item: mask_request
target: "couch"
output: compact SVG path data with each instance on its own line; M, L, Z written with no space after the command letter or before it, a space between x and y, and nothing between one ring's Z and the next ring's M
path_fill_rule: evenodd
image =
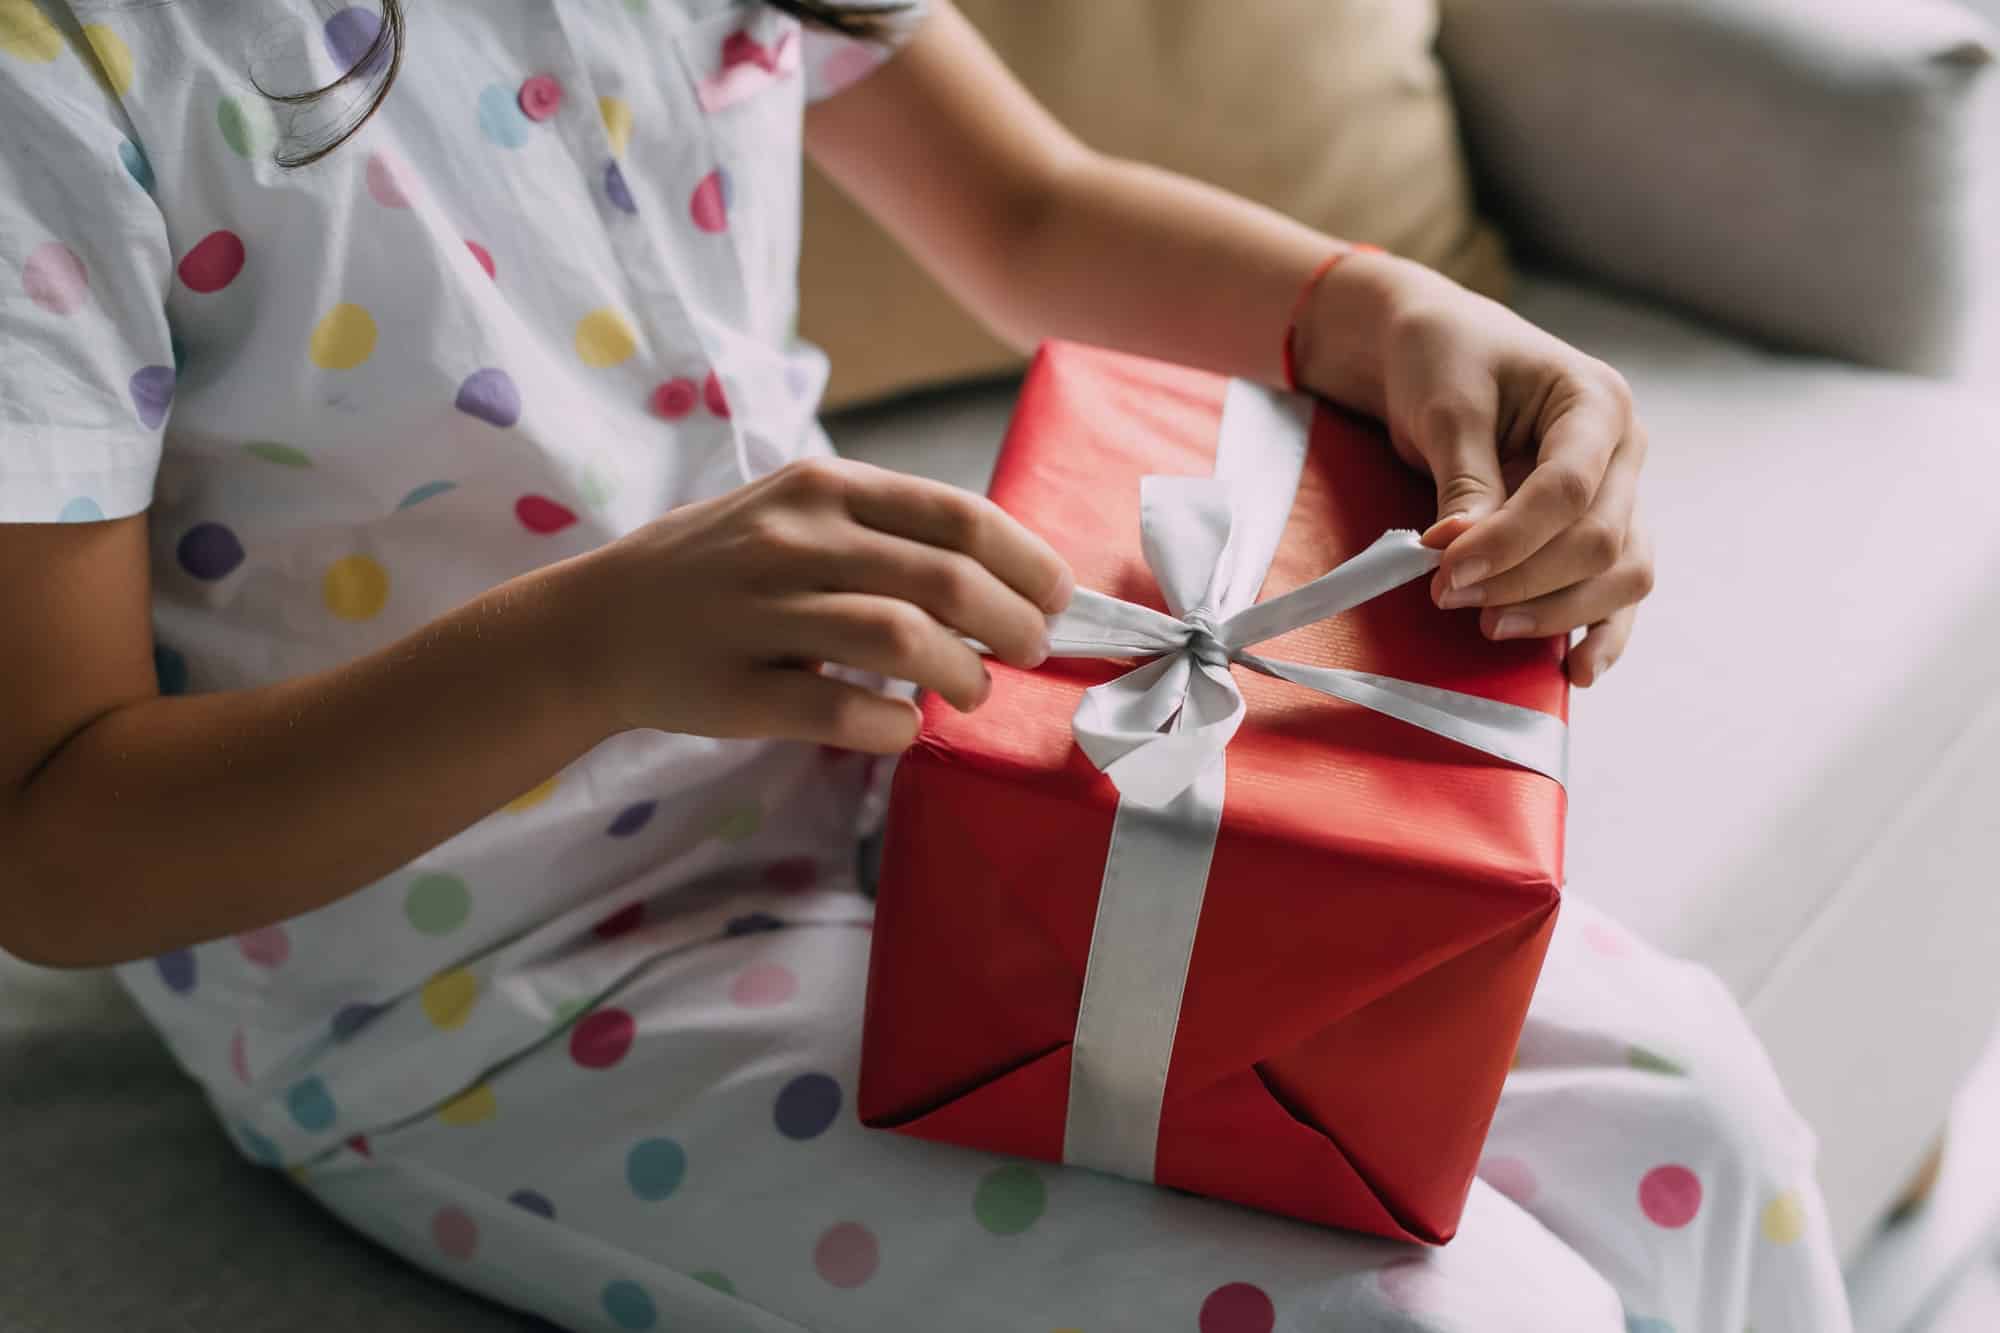
M1660 582L1624 662L1575 702L1569 886L1661 945L1706 963L1738 993L1821 1144L1824 1180L1843 1249L1859 1251L1929 1146L2000 1005L2000 569L2000 208L1966 184L2000 172L2000 114L1983 74L1991 36L1967 11L1932 0L1883 4L1589 0L1447 0L1443 45L1484 189L1527 260L1514 300L1528 316L1624 370L1655 441L1644 500L1659 539ZM45 974L0 959L0 1333L100 1330L525 1329L524 1320L464 1298L351 1237L269 1174L239 1163L187 1082L106 977ZM849 454L981 487L1012 400L1004 383L959 388L843 415L827 424Z

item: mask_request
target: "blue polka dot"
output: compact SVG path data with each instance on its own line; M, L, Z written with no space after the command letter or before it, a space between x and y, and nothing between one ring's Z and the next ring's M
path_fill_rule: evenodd
M679 1187L685 1174L686 1156L681 1146L671 1138L653 1138L642 1141L633 1147L628 1155L626 1169L627 1181L634 1194L644 1201L657 1202L670 1197Z
M178 334L170 329L170 353L173 364L173 369L176 375L182 371L186 363L187 356L185 343Z
M320 1078L310 1077L292 1086L286 1097L287 1108L293 1119L301 1128L311 1132L323 1131L331 1126L336 1118L336 1108L333 1100Z
M442 480L425 483L412 489L397 505L398 510L408 509L425 501L453 490L457 487L455 482Z
M623 1330L649 1330L655 1326L657 1315L653 1301L644 1288L631 1281L617 1280L606 1284L601 1299L604 1310L613 1323Z
M58 514L58 521L64 523L76 523L102 521L105 516L101 508L95 500L89 497L77 497L66 503Z
M620 211L629 215L637 215L637 207L619 163L614 160L607 164L604 174L604 185L607 198Z
M643 801L628 806L619 812L607 828L607 834L614 837L628 837L638 832L649 822L656 810L657 803L653 801Z
M154 174L144 150L128 139L120 142L118 150L121 161L132 178L149 194L153 191L155 184Z
M331 1036L337 1042L343 1042L350 1039L382 1013L385 1006L357 1002L345 1005L336 1012L331 1021Z
M778 930L783 928L785 922L767 913L754 912L733 918L726 924L725 931L726 936L740 936Z
M533 124L519 108L516 90L500 84L492 84L483 89L479 97L479 121L482 131L491 142L513 150L527 144Z
M195 956L191 950L181 949L158 955L154 961L162 983L170 990L179 994L187 994L193 991L197 984L197 965Z
M781 1091L775 1104L774 1119L779 1132L795 1140L811 1139L826 1131L838 1116L842 1098L839 1083L824 1073L807 1073L792 1079Z
M280 1150L273 1142L248 1126L240 1124L236 1127L237 1138L246 1156L257 1165L276 1168L282 1161Z
M508 1196L508 1202L518 1208L546 1219L553 1220L557 1214L552 1202L537 1191L521 1188Z
M154 665L159 692L164 696L177 696L187 693L190 681L189 668L185 657L173 648L156 642L154 648Z

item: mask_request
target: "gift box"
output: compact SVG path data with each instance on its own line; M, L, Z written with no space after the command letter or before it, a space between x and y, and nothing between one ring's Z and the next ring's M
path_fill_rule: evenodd
M867 1126L1023 1157L1083 1165L1325 1224L1430 1244L1448 1241L1461 1213L1558 911L1565 800L1559 776L1568 696L1560 640L1487 642L1472 612L1439 612L1421 575L1436 563L1406 532L1432 516L1432 487L1398 461L1377 424L1209 374L1087 348L1052 343L1033 361L991 486L992 499L1055 544L1087 591L1052 630L1062 655L1029 672L993 662L991 698L969 716L934 698L894 781L882 858L857 1110Z

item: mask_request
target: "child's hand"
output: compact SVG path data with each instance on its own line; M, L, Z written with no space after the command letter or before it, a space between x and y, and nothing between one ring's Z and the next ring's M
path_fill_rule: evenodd
M1436 480L1439 519L1424 539L1445 552L1431 589L1441 608L1479 607L1482 630L1492 638L1544 637L1589 627L1567 661L1572 682L1586 687L1602 676L1625 649L1639 602L1653 585L1653 545L1636 517L1636 490L1647 443L1625 382L1615 371L1536 328L1505 308L1418 266L1374 255L1353 255L1321 283L1299 331L1302 377L1313 388L1383 416L1399 454Z
M957 636L975 637L1005 662L1033 667L1047 656L1046 616L1068 605L1074 577L1049 545L981 496L857 463L826 459L799 462L729 495L680 508L578 563L594 580L593 615L600 623L604 679L622 725L723 737L785 737L880 753L897 753L915 739L920 720L913 704L821 674L820 663L831 663L914 682L968 711L985 700L991 683L980 657Z

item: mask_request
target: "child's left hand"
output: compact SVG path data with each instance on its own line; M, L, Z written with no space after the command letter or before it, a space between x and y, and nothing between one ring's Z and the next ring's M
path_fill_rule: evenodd
M1492 638L1548 636L1588 627L1567 661L1572 682L1588 687L1623 653L1639 603L1653 586L1653 547L1636 514L1636 489L1647 443L1626 383L1617 372L1526 322L1514 313L1417 265L1363 253L1337 265L1317 289L1297 328L1300 376L1306 386L1384 418L1398 453L1436 481L1439 517L1424 539L1445 552L1431 589L1439 607L1480 607L1482 630Z

